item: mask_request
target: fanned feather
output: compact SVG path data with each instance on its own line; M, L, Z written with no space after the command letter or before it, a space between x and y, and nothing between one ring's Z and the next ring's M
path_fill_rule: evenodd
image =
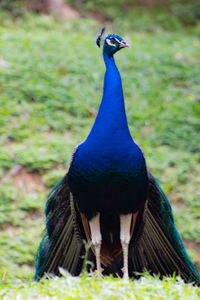
M137 243L131 242L129 255L132 267L129 268L132 270L141 272L145 269L153 273L164 275L171 275L174 273L178 274L187 282L193 282L200 285L200 277L193 264L186 252L182 243L181 238L175 226L170 204L159 185L153 176L149 173L149 196L147 206L144 212L143 221L144 219L144 227L142 233L141 232Z
M134 272L143 272L147 270L153 274L168 275L178 274L187 282L193 282L200 285L200 279L198 274L187 254L184 248L179 234L175 226L170 204L157 182L150 173L149 176L149 188L148 201L144 210L141 212L137 222L135 232L130 243L129 252L129 276L135 277ZM80 216L68 187L67 178L67 174L54 188L50 194L46 206L47 228L39 250L36 268L35 279L39 279L46 273L51 273L59 275L59 266L65 269L73 275L79 275L81 271L83 262L83 257L85 250L83 240L87 240L85 235ZM103 274L106 275L112 274L122 276L121 270L123 263L122 252L104 270ZM95 258L93 253L90 248L88 256L88 260L95 266Z
M50 194L48 198L45 211L46 217L46 229L44 233L44 236L39 248L34 279L39 279L46 273L51 273L59 276L59 266L69 271L73 275L77 275L81 272L84 252L85 250L83 242L84 234L82 229L83 237L81 234L81 225L77 218L73 201L72 200L67 181L67 175L57 183Z

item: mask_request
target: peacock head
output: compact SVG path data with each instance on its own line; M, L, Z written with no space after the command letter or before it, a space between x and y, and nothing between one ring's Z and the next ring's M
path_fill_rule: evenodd
M117 35L111 34L112 35L108 35L104 40L104 44L103 48L105 53L107 53L110 57L118 51L126 47L130 47L121 37ZM101 33L98 37L96 41L97 44L100 48L100 44L102 36L105 30L105 26L103 29L102 27Z

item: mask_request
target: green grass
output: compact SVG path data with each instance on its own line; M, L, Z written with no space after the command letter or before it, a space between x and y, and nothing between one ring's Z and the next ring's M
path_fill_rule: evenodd
M121 279L110 277L100 279L95 276L84 275L79 277L74 277L64 272L64 277L60 278L55 277L50 280L43 280L39 283L34 282L26 284L20 282L9 286L0 288L0 296L4 299L73 299L111 299L115 300L122 299L154 299L158 300L171 299L195 299L200 299L200 289L189 284L185 284L181 279L169 278L165 278L161 281L158 277L152 277L147 275L139 280L131 281L125 281Z
M95 41L102 26L93 19L81 19L64 22L55 22L51 17L27 15L22 19L3 18L0 29L0 177L5 176L9 169L20 163L30 175L30 181L25 185L20 172L18 176L18 185L12 178L0 187L0 276L4 282L2 294L7 293L7 298L25 297L37 295L53 295L59 292L60 297L81 297L76 293L83 292L86 300L92 292L105 299L102 293L109 292L115 300L118 289L123 300L130 291L132 299L140 299L146 295L148 299L164 299L168 297L186 299L192 295L192 300L200 296L199 290L181 282L175 283L173 279L162 281L148 277L135 282L131 282L130 286L117 279L72 278L68 276L64 279L57 279L39 284L25 282L33 276L34 261L44 222L43 211L47 194L52 186L64 175L69 164L73 148L86 138L94 121L94 115L98 110L102 93L103 78L105 69L102 58L102 49L97 48ZM116 55L116 61L122 76L129 126L134 139L144 151L148 166L168 195L174 209L176 223L181 236L186 240L193 241L198 248L200 241L200 206L199 202L200 192L200 134L200 74L199 63L200 56L199 27L189 31L182 29L172 32L152 26L152 30L134 30L125 23L108 25L109 31L121 34L133 47L125 50ZM189 253L196 264L200 265L198 253L189 248ZM32 187L31 177L34 183Z

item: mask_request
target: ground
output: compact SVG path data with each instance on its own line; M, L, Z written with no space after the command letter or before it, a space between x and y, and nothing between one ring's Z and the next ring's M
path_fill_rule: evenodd
M74 294L72 299L79 299L80 295L75 292L80 284L80 291L85 295L83 299L90 299L88 295L102 288L114 294L109 299L118 299L115 292L121 290L124 300L127 294L127 284L110 278L104 281L88 277L73 278L67 275L57 283L58 279L41 285L30 283L34 270L35 257L44 225L44 217L43 212L47 195L54 184L66 173L73 148L86 138L94 121L101 100L103 79L105 68L103 63L101 50L96 46L95 41L102 25L92 18L56 21L50 16L36 16L28 14L21 19L11 19L3 16L0 31L0 162L0 184L0 273L2 281L0 294L8 299L20 294L20 288L25 299L29 295L53 295L60 293L62 286L68 286L68 291ZM153 24L148 28L143 23L139 29L137 16L133 24L129 22L108 24L106 32L120 34L131 45L131 49L125 49L116 55L116 61L122 77L128 121L133 138L141 147L146 157L148 167L157 179L168 196L173 208L176 224L190 256L198 268L200 264L200 189L200 122L200 70L198 64L200 56L199 27L183 29L178 27L173 31ZM141 294L133 294L134 299L141 299L145 294L152 300L155 294L155 287L164 293L158 299L176 299L183 294L194 299L200 297L199 290L181 282L175 283L174 279L162 281L148 277L130 285L128 291L137 289ZM66 299L72 295L65 294Z

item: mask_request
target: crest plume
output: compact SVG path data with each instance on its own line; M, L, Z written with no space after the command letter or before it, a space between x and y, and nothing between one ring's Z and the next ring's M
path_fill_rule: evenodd
M100 44L102 36L105 30L105 26L104 26L101 31L101 32L96 41L96 43L98 46L99 48L100 46Z

